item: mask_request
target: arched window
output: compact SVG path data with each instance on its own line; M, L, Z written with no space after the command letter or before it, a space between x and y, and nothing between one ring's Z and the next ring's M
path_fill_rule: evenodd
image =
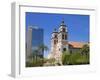
M65 32L65 28L63 28L62 31Z
M66 48L63 48L63 51L66 51Z
M54 44L57 44L58 40L54 40Z
M55 38L57 38L57 35L55 35Z

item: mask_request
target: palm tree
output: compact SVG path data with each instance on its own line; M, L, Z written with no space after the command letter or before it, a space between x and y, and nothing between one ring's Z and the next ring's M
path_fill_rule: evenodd
M43 57L44 53L43 55L45 49L46 52L48 49L48 47L42 44L43 45L39 45L37 48L37 49L34 50L32 54L32 57L35 58L36 62L37 62L39 58L39 60L42 59L42 64L43 62ZM33 59L32 58L32 60L33 60Z
M45 55L40 53L45 53L43 52L48 50L48 47L42 44L40 45L39 45L37 49L38 51L38 55Z
M44 50L45 51L49 50L48 49L48 47L46 45L42 44L38 46L38 49L39 53L43 53L42 55L44 55ZM43 58L43 56L41 57ZM39 56L40 56L40 55L39 54ZM44 60L45 59L43 59L43 60ZM43 63L43 62L42 61L42 63Z
M36 62L37 60L37 58L38 50L34 50L32 54L32 58L35 58ZM32 59L32 60L33 60L34 59Z
M42 51L46 50L47 52L48 48L48 47L42 44L38 46L38 50Z

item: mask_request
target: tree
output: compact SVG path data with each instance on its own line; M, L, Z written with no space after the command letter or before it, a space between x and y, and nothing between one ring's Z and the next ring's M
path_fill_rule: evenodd
M40 45L36 48L38 49L33 50L31 56L30 54L29 59L31 60L27 61L26 65L28 66L26 67L38 66L42 66L43 64L43 55L45 54L41 54L44 52L45 49L47 52L48 48L48 47L42 44L43 45Z
M81 50L81 54L85 54L88 55L89 53L89 45L85 44L82 48Z
M39 45L36 50L33 51L33 58L35 58L37 63L39 62L41 64L42 63L43 66L43 56L44 54L41 54L44 53L44 49L46 51L48 50L48 47L42 44L42 45ZM34 57L35 56L35 57Z
M62 53L62 64L65 65L69 64L70 55L68 51L67 53L66 51Z
M43 54L43 52L48 50L48 47L42 44L40 45L39 45L37 49L39 54L40 53L42 52Z
M34 50L32 53L32 61L35 59L37 62L37 58L38 50Z

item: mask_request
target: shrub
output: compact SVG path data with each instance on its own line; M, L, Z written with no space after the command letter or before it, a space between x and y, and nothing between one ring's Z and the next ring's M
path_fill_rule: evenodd
M67 52L63 52L62 55L62 64L64 65L69 64L70 54Z
M89 64L89 54L87 55L82 55L81 53L77 53L69 54L68 52L64 52L62 55L62 64L65 65L71 65L84 64Z
M26 67L34 67L39 66L43 66L43 59L41 58L36 58L38 59L33 59L29 61L26 62Z

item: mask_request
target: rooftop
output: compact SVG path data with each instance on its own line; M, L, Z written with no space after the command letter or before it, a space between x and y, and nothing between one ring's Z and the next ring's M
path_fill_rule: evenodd
M68 42L69 44L70 45L75 48L82 48L85 44L89 44L85 42Z

